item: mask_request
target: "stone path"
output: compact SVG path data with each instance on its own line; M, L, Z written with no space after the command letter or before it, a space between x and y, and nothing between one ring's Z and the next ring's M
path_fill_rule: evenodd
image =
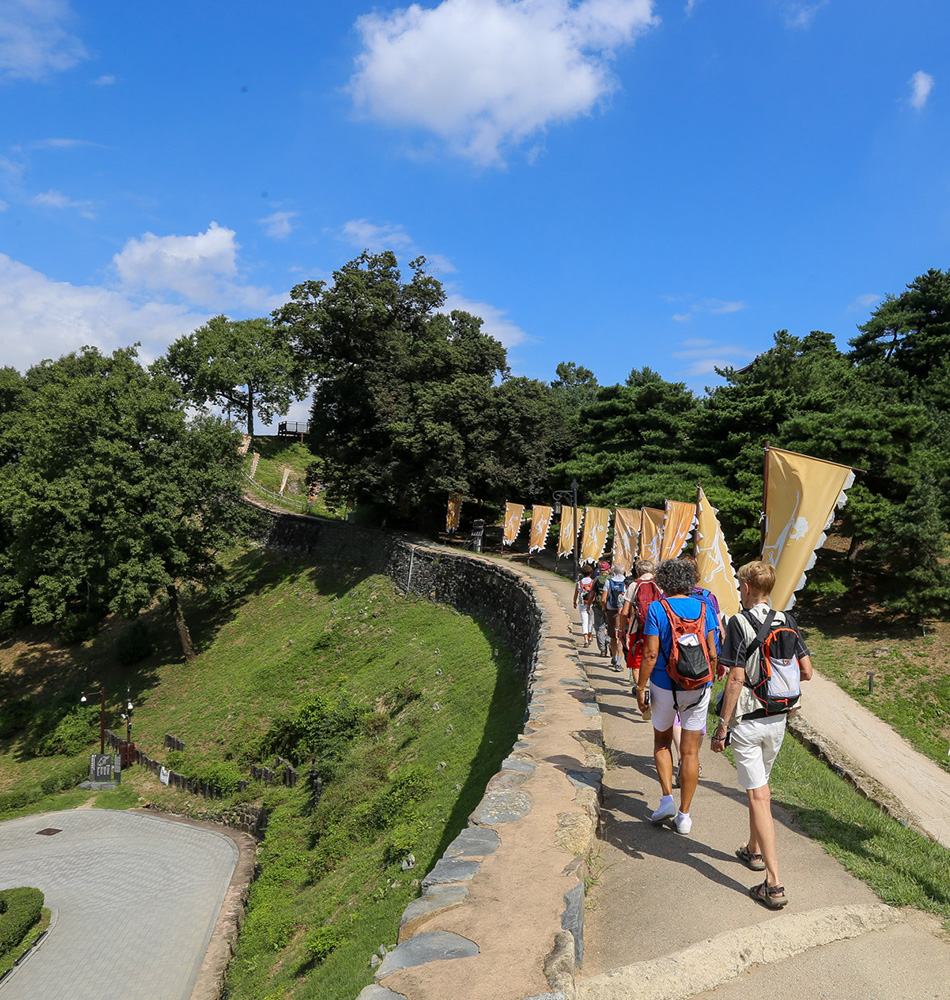
M605 775L601 841L587 902L584 966L577 978L577 1000L669 1000L691 997L727 998L786 993L832 1000L905 1000L909 997L950 1000L950 942L937 920L917 911L889 908L799 829L791 815L775 808L782 874L791 900L787 910L775 914L749 899L748 888L761 879L738 862L733 852L749 833L745 797L737 787L734 768L723 755L712 755L705 740L701 757L703 772L691 812L694 822L691 836L681 837L666 826L654 827L648 820L660 797L652 756L652 726L640 718L625 675L613 672L605 659L580 646L578 654L597 693L611 765ZM855 767L898 793L919 827L943 841L950 812L943 804L950 776L913 751L905 741L827 680L805 688L806 723L844 760L861 760ZM570 582L530 567L538 582L552 588L575 623ZM936 806L923 808L929 797Z
M190 1000L239 856L234 840L223 834L165 819L127 812L93 809L43 813L0 823L0 886L30 885L40 887L54 916L50 933L37 950L0 985L0 1000ZM46 829L60 830L54 835L39 835Z

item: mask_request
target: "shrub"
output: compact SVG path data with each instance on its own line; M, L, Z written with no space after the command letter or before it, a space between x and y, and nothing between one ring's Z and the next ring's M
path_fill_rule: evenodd
M374 802L371 813L371 821L376 828L384 828L391 827L397 819L404 819L411 816L414 806L425 798L432 789L432 781L419 766L412 766L394 777L388 789Z
M17 887L0 891L0 956L19 945L29 930L40 918L44 902L44 895L38 888L28 887Z
M52 731L39 740L36 749L37 756L73 755L79 753L90 745L95 735L95 725L99 720L99 706L81 705L73 708L59 719Z
M236 764L224 761L205 764L197 768L189 776L208 785L219 792L224 796L228 796L235 792L243 776Z
M307 956L313 963L318 964L322 962L338 947L347 942L342 930L331 925L323 925L308 934L305 945Z

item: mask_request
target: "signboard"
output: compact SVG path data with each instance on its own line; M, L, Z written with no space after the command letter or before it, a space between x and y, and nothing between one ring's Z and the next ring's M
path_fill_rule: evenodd
M110 754L92 754L90 757L90 781L97 782L107 782L115 780L114 767L114 755Z

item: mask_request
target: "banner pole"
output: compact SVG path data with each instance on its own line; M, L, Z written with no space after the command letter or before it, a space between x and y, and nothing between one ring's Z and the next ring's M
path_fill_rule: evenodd
M764 553L767 529L767 517L766 513L767 509L768 491L768 458L770 447L770 442L766 440L764 451L763 497L763 504L762 513L760 521L760 531L761 535L760 544L760 560Z

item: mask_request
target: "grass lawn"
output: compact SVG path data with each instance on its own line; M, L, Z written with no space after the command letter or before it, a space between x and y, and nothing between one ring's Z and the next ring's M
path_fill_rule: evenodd
M314 460L314 456L309 450L307 444L296 439L273 436L255 436L244 460L244 471L250 475L254 451L261 455L253 480L272 493L279 493L285 470L291 470L284 491L287 509L299 511L305 506L308 512L319 516L339 519L345 516L345 510L327 507L321 495L313 505L307 505L307 468Z
M4 686L72 711L81 688L107 690L107 726L122 731L119 709L129 686L135 707L133 737L145 752L188 775L250 776L251 763L274 765L274 747L298 766L303 779L295 789L255 784L223 801L207 800L167 787L139 767L125 773L120 789L95 796L96 808L151 806L201 817L239 800L264 804L270 821L259 851L260 876L254 884L226 990L230 1000L274 1000L285 997L351 1000L372 980L371 956L381 945L394 946L401 911L419 891L418 883L464 824L519 731L526 702L513 658L495 636L451 609L399 592L386 577L322 570L250 550L232 560L233 598L223 606L197 599L186 610L200 656L190 664L182 663L173 628L161 614L148 619L155 653L130 668L117 665L115 653L122 623L113 623L89 643L63 650L38 634L0 650ZM35 758L28 752L43 735L25 726L0 741L0 762L9 791L35 784L38 771L63 765L65 758ZM93 794L74 790L27 804L17 812L73 807ZM317 802L308 779L312 754L326 782ZM87 729L88 751L98 747L98 710ZM184 741L185 750L177 753L162 748L166 732ZM402 870L411 854L416 866Z

